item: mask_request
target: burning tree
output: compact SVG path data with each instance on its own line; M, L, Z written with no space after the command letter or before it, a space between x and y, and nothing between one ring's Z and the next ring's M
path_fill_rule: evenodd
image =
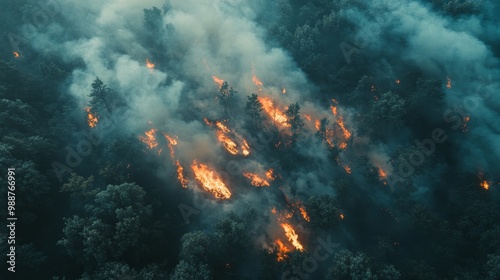
M252 95L247 97L248 99L245 108L245 110L248 115L251 119L254 126L255 127L260 127L260 122L262 118L261 115L261 111L263 110L263 106L262 105L258 99L258 97L256 94L252 94Z

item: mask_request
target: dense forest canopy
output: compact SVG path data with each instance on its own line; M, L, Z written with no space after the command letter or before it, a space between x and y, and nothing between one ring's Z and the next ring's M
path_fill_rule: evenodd
M500 279L500 74L500 3L492 0L385 0L357 1L320 0L304 1L182 0L110 1L2 0L0 24L3 39L0 43L0 148L2 221L8 221L9 183L15 179L15 272L8 270L11 230L2 225L0 248L5 260L0 279L167 279L178 280L217 279L355 279L448 280ZM14 179L7 176L8 168L15 168Z

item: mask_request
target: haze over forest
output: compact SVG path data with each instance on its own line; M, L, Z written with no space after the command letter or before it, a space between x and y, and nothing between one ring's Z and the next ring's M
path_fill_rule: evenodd
M1 221L9 218L7 168L15 168L15 273L9 271L9 227L1 226L0 251L4 258L0 279L96 279L185 280L212 279L451 280L500 279L500 63L500 2L492 0L355 0L267 1L219 0L205 1L183 0L106 1L46 0L1 0L0 25L0 155Z

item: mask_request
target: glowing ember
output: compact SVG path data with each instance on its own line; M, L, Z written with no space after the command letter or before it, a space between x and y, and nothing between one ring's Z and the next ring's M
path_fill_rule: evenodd
M486 190L488 190L490 186L489 182L485 180L486 181L484 181L480 183L481 187L485 189Z
M320 120L315 120L315 126L316 130L320 130L321 126L321 124Z
M338 118L337 122L341 129L342 129L343 133L343 134L345 138L346 139L350 138L352 134L345 128L345 123L344 125L343 118L341 117L339 118Z
M337 116L338 112L337 111L337 107L333 106L330 107L332 112L335 117Z
M276 208L274 206L271 211L273 214L276 214L277 212Z
M274 180L275 178L274 174L274 170L273 169L269 169L266 173L266 177L270 180Z
M281 262L282 261L287 257L287 253L291 252L290 251L290 249L284 245L282 241L279 239L278 238L275 242L277 246L278 251L277 254L277 261Z
M304 114L304 118L308 120L309 121L311 121L311 116L307 114Z
M395 84L400 84L400 80L399 79L395 81L397 83Z
M253 74L252 79L252 81L255 85L259 87L259 88L263 86L263 83L259 80L255 74Z
M446 84L447 89L451 89L452 87L452 83L450 78L448 76L447 79L447 86Z
M155 137L155 132L156 134L157 129L152 129L146 132L145 133L146 137L141 136L140 135L139 140L147 145L148 145L149 149L153 149L153 148L158 146L158 143Z
M229 199L231 196L231 192L220 178L218 174L215 173L215 171L209 169L205 164L198 163L195 159L191 167L194 173L196 179L200 182L202 187L207 191L211 193L218 199Z
M86 107L85 109L87 113L87 120L89 127L93 128L96 127L96 126L98 122L98 117L92 113L89 107Z
M213 79L215 83L219 85L220 88L223 84L224 82L225 81L221 79L216 76L212 76Z
M346 149L347 147L347 143L344 142L340 144L339 147L341 149Z
M256 174L250 173L251 172L247 172L243 174L246 178L250 179L252 185L257 187L270 186L269 182L267 182L267 181Z
M344 168L347 173L350 174L352 173L351 169L348 165L344 165Z
M467 126L469 121L470 121L470 117L468 116L466 117L465 117L463 122L461 126L462 130L462 132L467 132L468 130Z
M183 188L187 188L187 184L188 182L187 178L185 178L183 171L184 170L182 166L180 165L179 161L176 161L177 171L177 175L178 179L181 184Z
M281 225L284 230L286 235L288 239L297 250L304 251L304 249L300 242L298 240L298 236L295 231L291 225L286 223L282 223Z
M243 139L243 145L241 146L242 152L242 153L244 156L248 156L250 153L249 146L247 142L245 142L247 141Z
M281 124L279 125L286 127L291 126L287 123L288 119L284 112L275 107L272 100L268 97L259 97L258 99L262 105L264 110L275 122Z
M345 214L340 214L340 218L343 220L345 216L343 215Z
M282 94L286 94L287 91L286 88L283 88L282 90Z
M13 54L15 58L19 58L20 56L20 54L19 53L14 51Z
M303 206L300 206L299 209L303 218L308 222L310 222L310 216L309 218L308 214Z
M148 69L153 69L155 68L155 64L154 64L148 59L146 59L146 65Z
M386 180L388 175L387 174L381 167L378 167L378 171L379 179L384 183L382 184L387 185L387 181Z
M332 98L333 99L331 99L334 104L338 104L338 101L337 100Z

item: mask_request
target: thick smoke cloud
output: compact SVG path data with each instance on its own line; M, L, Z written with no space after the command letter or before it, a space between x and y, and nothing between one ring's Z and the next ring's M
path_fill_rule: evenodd
M286 50L266 42L266 32L257 22L257 17L272 5L258 1L250 4L243 1L217 1L171 0L162 18L162 25L173 27L163 38L149 38L143 26L143 9L163 6L163 1L115 1L60 2L62 23L52 23L31 41L33 47L41 51L58 54L67 62L75 62L80 65L72 74L65 90L78 99L82 108L88 104L90 85L97 76L125 99L126 107L113 117L129 133L140 135L154 127L160 132L177 136L176 157L188 171L194 159L216 168L235 195L225 204L210 202L204 212L206 227L221 212L242 209L241 205L259 206L268 219L262 219L263 228L269 226L259 239L275 234L279 225L267 217L272 207L285 204L283 197L272 191L248 191L249 185L242 176L243 171L264 172L270 168L281 170L280 164L268 159L266 146L259 148L259 133L249 133L244 127L243 111L229 120L230 127L250 142L251 154L248 158L235 158L227 165L228 155L215 137L215 129L205 124L204 119L226 119L216 99L218 88L211 76L218 76L239 92L234 99L242 105L251 93L269 96L283 109L290 104L300 102L302 114L311 116L313 121L304 120L309 141L297 145L298 153L314 160L308 167L296 163L291 172L281 174L280 188L288 196L306 201L310 195L335 194L330 186L335 183L337 176L322 143L314 139L315 121L327 117L332 123L336 120L327 104L317 100L319 89L311 82ZM466 19L444 16L427 4L417 1L373 1L362 10L358 7L346 8L343 12L356 29L352 36L364 38L367 44L363 48L374 65L379 65L391 79L402 74L398 65L392 65L384 57L390 57L417 68L429 76L452 80L452 89L446 91L446 105L451 111L442 119L452 127L456 118L471 117L468 137L450 134L450 143L454 143L461 158L460 166L465 170L481 169L493 175L497 171L497 162L500 157L500 142L498 82L499 70L498 60L492 46L499 34L494 22L489 22L476 15ZM353 136L354 150L342 154L338 165L343 166L365 157L373 167L382 169L391 177L397 168L390 163L390 158L399 147L413 145L414 136L407 132L389 143L374 143L367 137L357 137L357 115L365 113L341 105L337 107ZM164 150L158 169L159 177L167 168L173 175L175 167ZM203 193L190 175L189 188L204 200ZM353 171L358 182L367 182L360 171ZM265 86L258 87L251 81L254 74ZM156 65L154 70L146 68L146 58ZM483 9L499 10L498 4L490 4Z

